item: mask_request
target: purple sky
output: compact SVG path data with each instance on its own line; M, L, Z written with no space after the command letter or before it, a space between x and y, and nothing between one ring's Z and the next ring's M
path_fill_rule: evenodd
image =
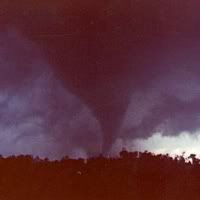
M117 140L128 141L134 141L139 138L145 139L158 132L168 136L177 135L187 130L191 134L199 129L200 93L199 83L200 63L199 54L200 50L199 23L200 18L199 9L200 3L194 0L190 1L182 0L157 1L153 3L147 0L141 1L134 0L101 2L85 1L58 0L39 3L13 1L12 4L5 1L0 9L1 18L0 47L0 119L0 152L6 155L14 153L28 153L55 158L68 154L74 157L95 155L101 152L108 153Z

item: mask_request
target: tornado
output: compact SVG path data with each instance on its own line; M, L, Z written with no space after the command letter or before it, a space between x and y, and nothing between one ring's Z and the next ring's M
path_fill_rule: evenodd
M123 119L132 94L135 88L138 89L148 87L148 83L164 68L158 65L162 53L162 41L171 41L182 40L200 32L197 28L199 15L198 6L193 6L198 4L195 0L190 2L183 0L180 5L179 0L160 1L152 2L148 0L106 1L101 1L61 0L44 1L36 3L32 0L25 2L15 0L10 3L6 1L2 4L2 10L1 23L2 27L7 28L13 27L21 32L25 37L30 39L34 44L38 45L44 55L51 65L56 75L70 91L82 100L91 110L101 125L103 136L102 152L107 153L118 136ZM169 50L165 45L165 53Z

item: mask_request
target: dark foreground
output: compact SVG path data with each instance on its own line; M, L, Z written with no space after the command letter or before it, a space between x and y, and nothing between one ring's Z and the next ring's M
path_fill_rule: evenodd
M57 161L51 162L47 160L42 160L28 156L23 156L4 158L0 158L0 200L7 200L65 200L130 200L183 200L187 199L200 200L200 168L199 161L193 154L190 159L193 160L193 164L185 162L184 158L180 157L173 159L165 155L159 155L155 156L150 153L130 153L122 151L119 158L111 159L100 157L96 158L92 158L86 161L82 159L76 160L65 158L61 161Z

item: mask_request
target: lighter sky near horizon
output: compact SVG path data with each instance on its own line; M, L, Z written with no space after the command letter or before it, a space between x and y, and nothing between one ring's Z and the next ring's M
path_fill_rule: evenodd
M149 137L144 139L140 138L130 141L131 140L124 141L120 139L117 140L113 147L113 152L117 153L118 149L120 149L124 148L129 151L139 151L143 152L146 151L151 152L157 154L168 154L173 157L177 155L179 156L183 154L185 158L186 157L190 156L190 154L196 154L199 159L200 157L200 132L199 130L193 133L188 132L184 132L180 133L175 136L170 136L162 135L164 134L158 132L153 134Z

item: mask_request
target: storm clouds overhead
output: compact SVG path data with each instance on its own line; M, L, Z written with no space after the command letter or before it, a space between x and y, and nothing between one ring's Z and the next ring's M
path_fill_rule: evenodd
M66 154L75 157L81 156L85 157L103 153L107 154L120 150L121 146L143 139L151 138L154 133L161 133L165 137L174 137L185 131L191 134L199 130L200 92L200 67L199 54L200 50L199 23L200 18L199 9L200 3L196 1L177 0L151 2L147 0L135 1L112 1L107 2L77 1L66 0L66 1L35 2L13 1L12 4L5 1L0 9L2 28L0 32L0 125L0 152L6 155L14 153L27 153L55 158L59 158ZM132 147L137 149L138 145ZM120 145L116 146L120 141Z
M29 154L38 155L42 157L57 158L67 155L74 157L86 157L92 153L95 154L100 152L102 140L100 128L98 123L89 110L78 98L63 87L59 80L56 79L49 64L41 57L41 53L37 51L38 49L29 41L25 39L17 32L13 30L8 30L5 32L1 33L0 40L1 45L0 50L1 73L0 104L0 151L2 155L23 154Z

